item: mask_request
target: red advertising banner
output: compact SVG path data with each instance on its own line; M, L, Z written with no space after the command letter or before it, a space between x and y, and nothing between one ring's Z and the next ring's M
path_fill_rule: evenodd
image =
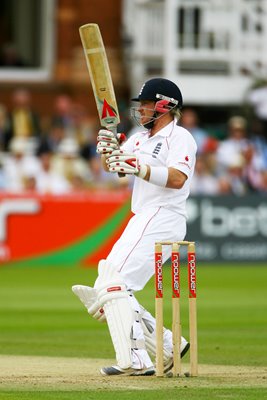
M100 258L106 256L124 228L130 216L129 191L102 191L60 196L18 195L8 194L0 195L0 265L12 262L27 262L27 265L34 263L45 264L68 263L81 263L88 264L97 263Z

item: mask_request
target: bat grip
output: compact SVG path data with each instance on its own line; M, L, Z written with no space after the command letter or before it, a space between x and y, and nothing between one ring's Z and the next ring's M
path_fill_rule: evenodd
M118 146L119 144L117 137L117 126L111 125L107 126L106 128L113 133L114 137L117 140ZM118 176L121 177L125 177L125 174L123 173L118 172Z

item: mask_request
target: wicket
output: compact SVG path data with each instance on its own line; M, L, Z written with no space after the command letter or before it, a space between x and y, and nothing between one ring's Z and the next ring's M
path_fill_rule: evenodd
M168 245L172 247L171 258L172 290L172 326L173 348L173 376L181 376L181 358L180 354L181 332L180 303L180 254L179 250L180 246L187 246L188 266L189 309L189 325L190 347L190 376L198 376L197 345L197 327L196 292L196 266L195 243L187 241L180 241L178 242L155 242L155 277L156 289L155 304L156 326L156 375L161 378L164 374L163 339L163 273L162 250L162 245Z

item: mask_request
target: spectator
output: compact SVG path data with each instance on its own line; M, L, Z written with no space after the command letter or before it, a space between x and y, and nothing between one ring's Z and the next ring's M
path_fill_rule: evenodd
M7 43L3 45L3 46L0 53L0 66L3 67L13 68L14 67L26 67L26 63L20 55L16 47L13 43Z
M44 145L48 147L55 153L59 152L59 147L62 141L65 137L65 132L64 127L62 123L58 122L58 123L50 127L48 133L44 136L40 142L40 146Z
M97 135L98 127L97 119L89 114L83 106L79 104L73 104L71 113L72 117L72 124L71 135L77 142L81 150L85 150L86 151L88 147L95 155L96 151L96 139Z
M267 194L267 170L263 170L262 172L261 170L261 184L259 190L262 194L263 193Z
M5 106L1 104L0 105L0 151L6 151L9 138L10 138L10 124L9 122L7 110Z
M228 165L225 176L224 175L221 179L222 183L224 180L228 181L228 186L229 194L233 194L237 196L241 196L246 194L248 191L247 185L246 184L246 180L244 176L244 169L245 161L244 157L240 154L237 153ZM227 185L223 186L227 188Z
M54 110L52 114L51 121L51 126L52 128L56 126L56 127L60 126L64 129L65 133L65 136L72 136L73 124L73 117L72 112L73 102L70 96L62 93L62 94L57 95L54 101Z
M252 121L251 128L251 140L255 148L255 150L262 163L263 163L264 169L267 169L267 127L265 131L263 124L257 119L256 119Z
M37 177L36 190L41 194L53 194L57 195L60 194L67 193L71 190L71 186L65 177L53 170L53 153L51 149L47 143L42 143L39 147L37 153L40 163L40 170Z
M222 195L228 195L232 194L232 191L230 179L225 175L226 176L221 176L219 179L218 177L219 194Z
M206 168L208 169L210 175L217 176L218 165L217 158L217 154L218 144L219 144L218 140L213 137L209 136L211 137L208 137L203 148L203 153L201 154L205 159Z
M12 109L10 113L10 120L11 130L7 145L13 137L20 138L32 138L34 142L38 141L41 133L40 125L39 116L33 109L31 102L31 95L29 91L25 88L21 88L14 91L12 96L13 104Z
M236 158L241 155L248 145L247 133L246 132L247 125L246 121L243 117L239 116L233 116L228 122L228 137L223 141L219 143L217 150L217 161L219 169L219 174L226 172Z
M256 115L261 123L265 132L267 132L267 84L264 85L260 87L256 88L255 88L251 91L248 97L248 101L252 106Z
M191 187L190 192L194 195L215 195L219 193L218 181L214 175L210 171L207 164L206 159L203 155L199 155L196 160L195 171L194 175L191 182Z
M243 156L245 161L244 170L244 176L246 180L248 188L251 191L256 191L260 190L261 186L262 176L262 172L266 169L264 165L262 157L258 157L256 149L253 145L253 143L250 143L243 152Z
M66 138L62 140L59 146L59 151L54 161L54 170L58 173L65 177L71 185L77 177L87 183L92 182L92 175L87 163L79 156L79 147L76 141L72 138Z
M0 161L0 192L5 191L6 189L7 184L6 179L5 172L3 166L3 160L1 156Z
M28 139L22 138L13 138L10 145L10 155L6 156L3 169L6 177L6 187L7 191L14 192L22 192L25 188L25 178L30 176L33 177L37 177L39 170L39 164L37 158L30 154L30 144Z
M197 144L198 152L198 153L202 153L205 145L205 143L208 137L208 133L199 126L199 122L197 114L193 109L189 108L183 110L181 117L180 124L192 134Z
M36 193L37 191L37 178L33 171L26 171L24 176L23 185L23 192L32 193Z

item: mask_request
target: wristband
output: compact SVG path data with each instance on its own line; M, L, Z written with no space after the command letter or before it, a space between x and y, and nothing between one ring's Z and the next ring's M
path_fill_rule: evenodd
M168 179L168 168L166 167L151 167L150 165L150 175L149 182L158 186L165 187L167 187L166 186Z

